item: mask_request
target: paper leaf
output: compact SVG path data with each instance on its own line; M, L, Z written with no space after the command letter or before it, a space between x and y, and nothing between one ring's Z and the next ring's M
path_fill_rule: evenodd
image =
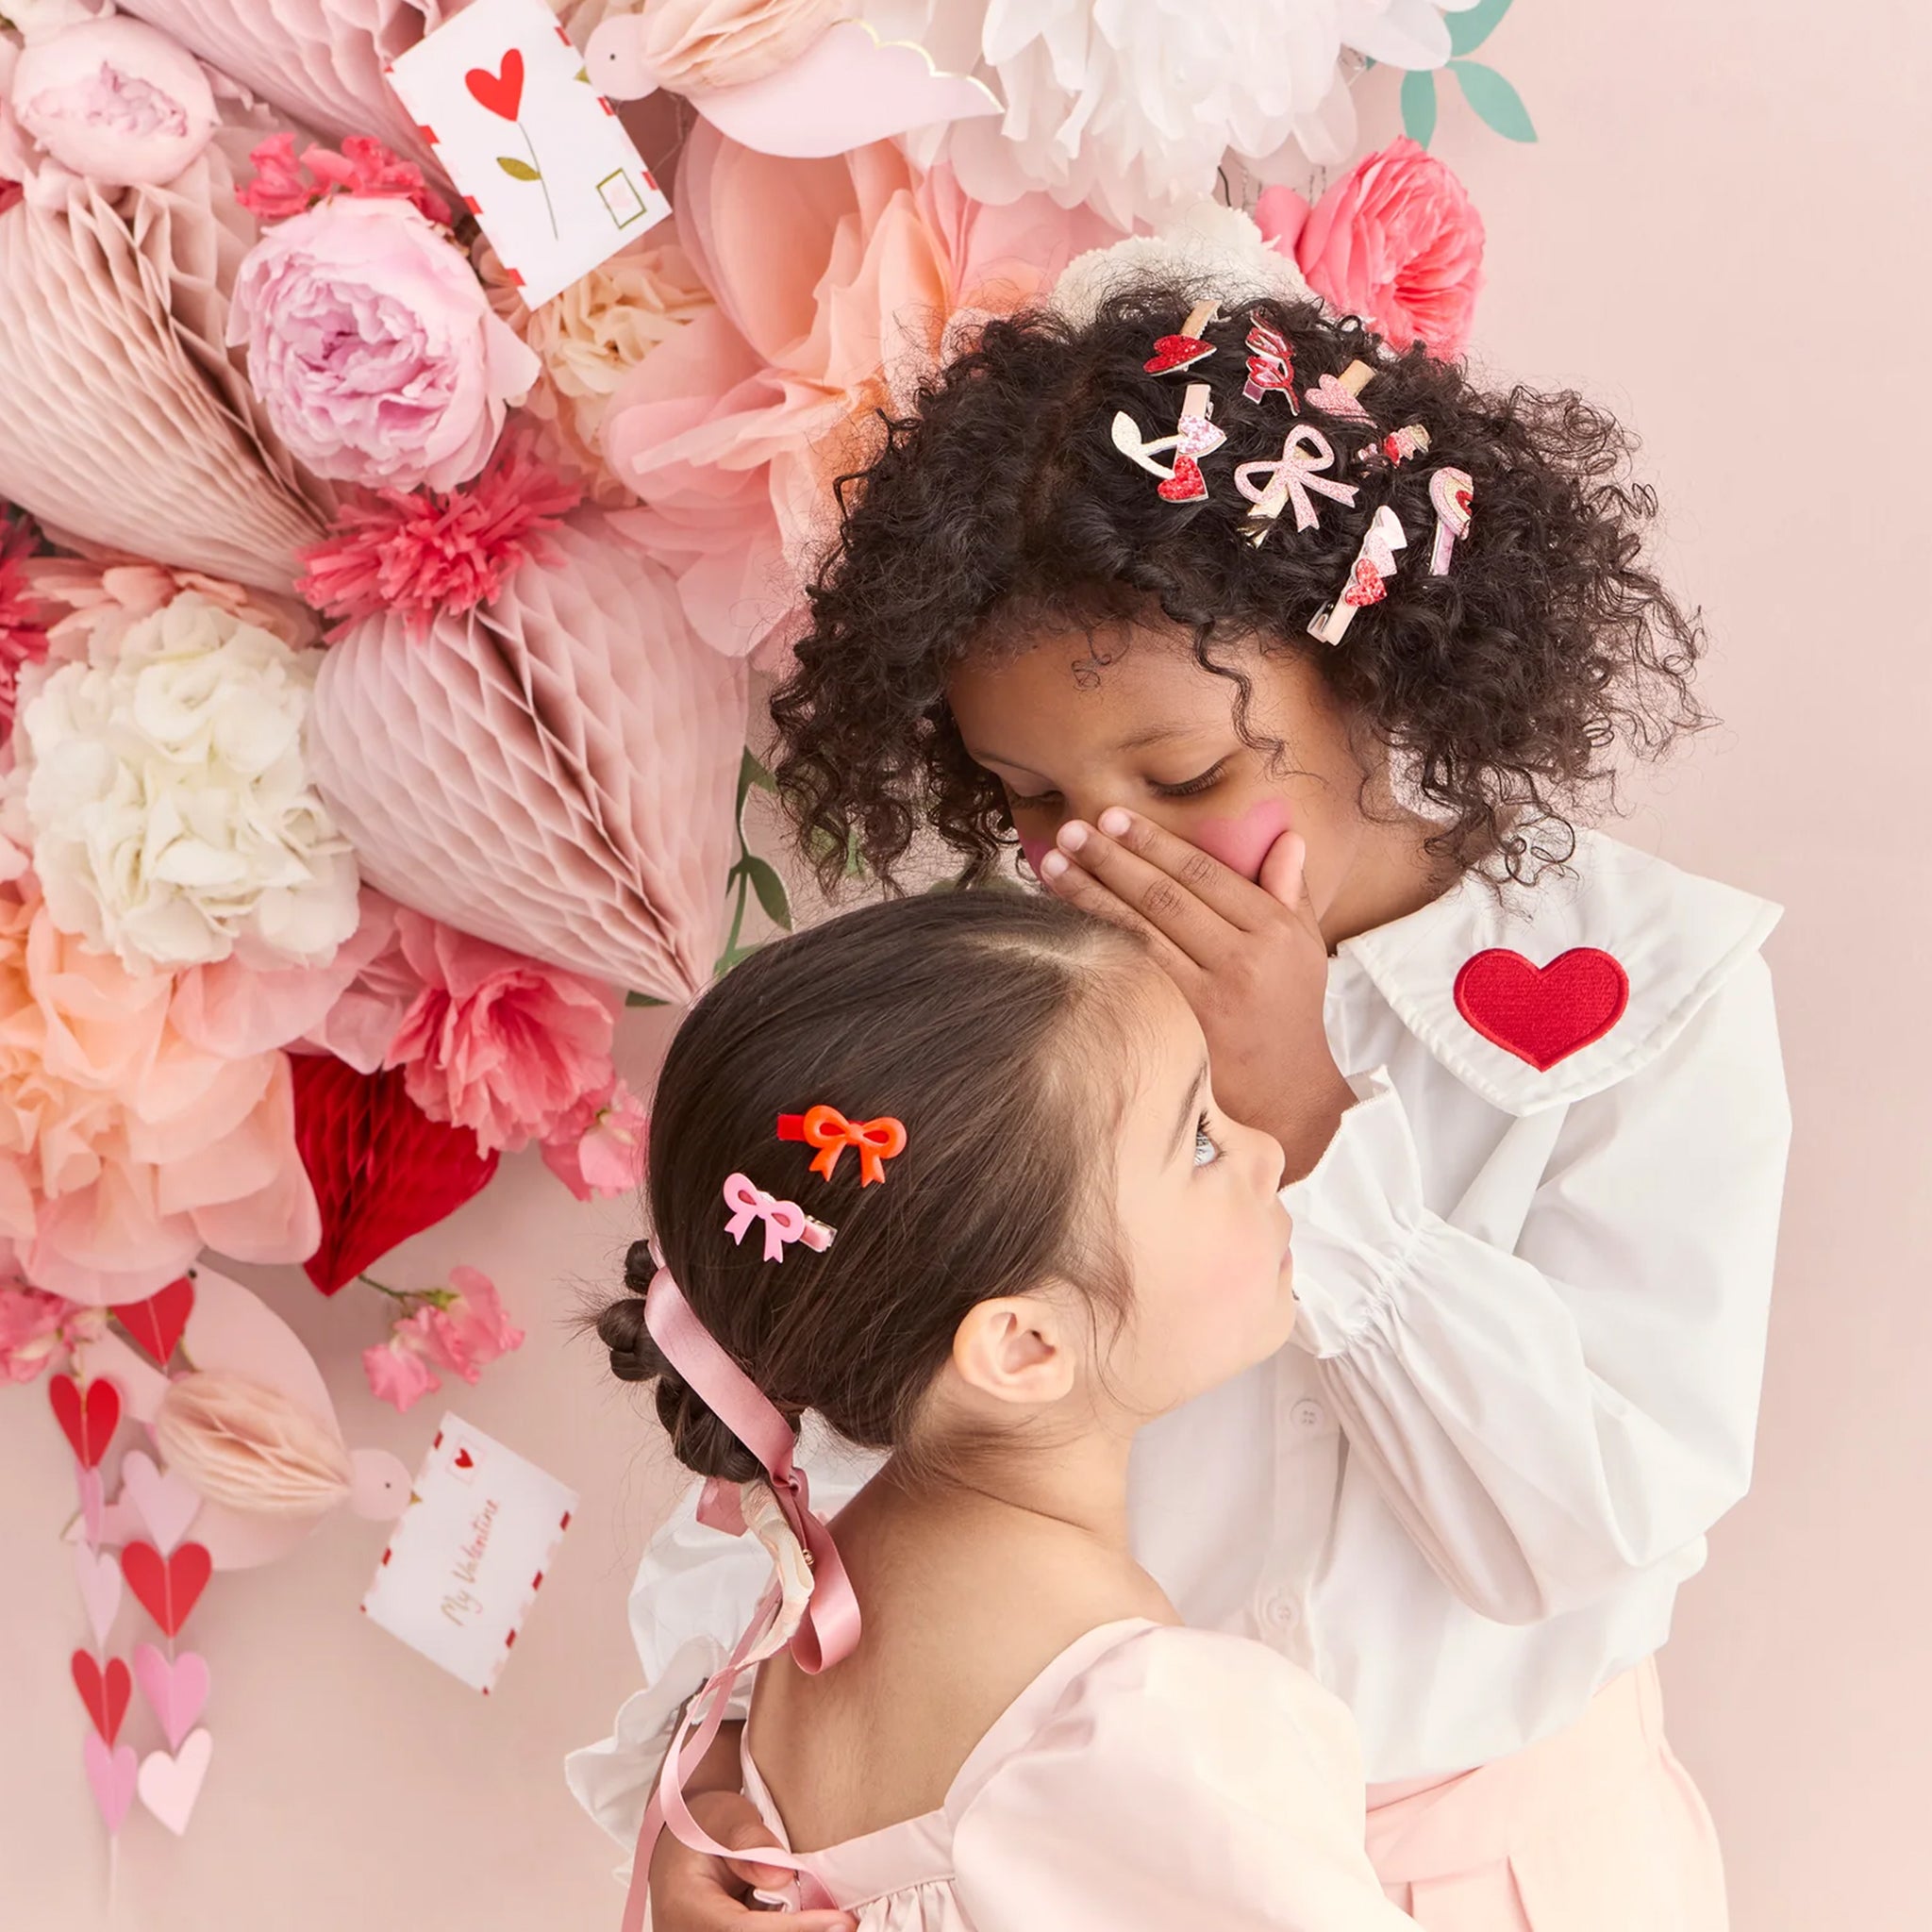
M528 163L513 157L498 156L497 164L504 173L521 181L533 182L541 180L540 172Z
M766 860L755 855L748 855L743 862L760 905L769 919L787 932L792 929L792 918L787 891L781 876Z
M627 1008L649 1008L665 1007L671 1003L665 999L633 991L626 993L625 1003Z
M774 776L748 748L744 752L741 769L741 798L748 794L748 791L752 786L775 795L777 788Z
M1516 90L1500 73L1481 63L1457 59L1449 63L1460 83L1470 106L1486 124L1504 138L1531 143L1538 139L1532 121Z
M1513 0L1476 0L1474 5L1447 17L1452 54L1458 57L1471 53L1487 40L1509 9Z
M1412 71L1405 75L1400 91L1401 108L1404 131L1421 146L1427 149L1436 127L1438 116L1438 98L1434 75L1428 71Z

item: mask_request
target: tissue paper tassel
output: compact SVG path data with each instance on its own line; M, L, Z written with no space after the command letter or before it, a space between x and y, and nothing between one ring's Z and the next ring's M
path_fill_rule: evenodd
M301 569L296 555L323 536L322 509L331 505L279 447L224 343L227 288L256 232L253 219L234 204L230 164L218 142L170 185L129 189L109 199L77 179L64 208L20 204L0 220L0 494L67 537L286 593Z
M493 605L439 620L420 641L395 613L357 624L327 656L314 694L310 750L318 784L369 878L391 896L458 928L518 951L666 1000L691 996L710 980L734 841L733 807L748 704L745 668L692 638L669 576L622 541L600 513L584 511L549 535L550 559L525 564Z
M207 1499L244 1514L311 1515L330 1508L349 1495L354 1473L348 1452L337 1432L289 1396L252 1377L225 1370L186 1374L171 1383L155 1419L155 1437L169 1468Z
M125 10L168 32L220 71L303 123L333 137L367 133L432 168L435 156L385 80L384 68L457 9L448 0L124 0Z

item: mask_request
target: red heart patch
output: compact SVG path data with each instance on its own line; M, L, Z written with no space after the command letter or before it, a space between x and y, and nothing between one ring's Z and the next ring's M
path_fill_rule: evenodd
M208 1550L197 1543L182 1543L165 1559L154 1544L137 1541L125 1546L121 1557L123 1572L131 1590L162 1631L171 1638L177 1635L195 1605L212 1572Z
M1183 334L1161 336L1154 344L1155 354L1142 365L1146 373L1159 375L1188 368L1215 353L1213 345L1202 339Z
M465 75L465 85L475 100L490 112L513 123L518 116L525 79L524 57L519 49L513 47L507 52L497 72L483 68L470 69Z
M1387 594L1386 583L1381 574L1367 557L1356 559L1350 581L1343 593L1343 603L1356 608L1363 608L1384 600Z
M117 1306L112 1312L128 1335L160 1366L166 1368L180 1339L193 1307L194 1291L192 1280L185 1274L145 1301Z
M313 1284L330 1295L409 1236L441 1221L479 1191L494 1173L498 1156L482 1154L471 1129L430 1121L407 1094L402 1069L366 1076L333 1056L298 1055L292 1060L297 1145L317 1198L324 1231L319 1248L304 1266Z
M1474 955L1460 969L1453 990L1457 1009L1475 1032L1541 1072L1609 1033L1626 1010L1629 994L1628 975L1614 956L1587 946L1567 951L1541 969L1512 949L1491 949Z
M52 1377L47 1388L51 1407L75 1456L85 1469L97 1467L118 1424L122 1411L121 1396L112 1382L97 1377L83 1390L77 1378L70 1374Z
M115 1743L131 1696L132 1677L127 1664L120 1658L109 1659L104 1672L96 1658L87 1650L75 1650L70 1664L75 1684L102 1740L110 1747Z
M474 1467L474 1459L467 1448L461 1448L454 1458L456 1467L466 1470Z
M1160 497L1170 502L1184 503L1205 500L1208 493L1197 458L1184 454L1176 454L1173 476L1159 483L1158 492Z

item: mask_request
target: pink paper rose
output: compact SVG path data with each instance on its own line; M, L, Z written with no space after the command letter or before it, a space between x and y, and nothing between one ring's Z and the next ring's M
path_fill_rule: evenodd
M395 912L399 951L424 988L405 1014L389 1048L384 1064L406 1069L406 1091L431 1119L472 1127L483 1151L521 1148L532 1139L548 1140L587 1093L609 1091L615 1078L609 1056L615 1024L610 995L577 974L515 954L401 908Z
M621 1079L608 1092L587 1097L561 1123L541 1151L545 1164L579 1201L631 1192L641 1180L646 1151L649 1121L642 1105Z
M482 470L502 429L507 405L521 398L540 374L538 358L492 310L465 256L404 198L337 197L268 229L241 263L228 319L227 341L247 346L249 378L281 441L316 473L374 487L453 489Z
M1484 226L1462 184L1449 169L1406 136L1365 158L1329 188L1311 210L1302 196L1280 187L1265 190L1257 208L1257 219L1271 243L1295 260L1314 290L1334 308L1361 316L1398 349L1421 340L1439 359L1455 358L1467 342L1477 295L1483 284Z

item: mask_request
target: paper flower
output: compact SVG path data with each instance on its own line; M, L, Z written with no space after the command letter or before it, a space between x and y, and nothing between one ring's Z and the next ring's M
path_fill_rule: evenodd
M1076 325L1091 321L1106 295L1141 277L1165 279L1196 289L1227 304L1262 296L1307 300L1311 291L1293 260L1272 247L1254 220L1240 209L1203 202L1152 235L1129 237L1074 258L1051 287L1052 307Z
M517 1148L550 1136L588 1093L608 1091L613 1079L609 1055L615 1018L608 992L575 974L524 957L404 909L397 909L396 924L400 950L423 986L390 1044L385 1065L405 1068L407 1091L431 1120L470 1127L484 1152Z
M1087 204L1123 229L1214 194L1218 171L1229 150L1257 158L1273 156L1316 115L1333 88L1341 43L1337 0L1247 0L1247 4L1203 8L1181 0L1124 0L1101 8L1081 0L1036 0L1023 8L983 0L923 0L891 12L893 37L918 40L943 70L977 73L1006 103L1006 116L962 120L907 142L917 161L948 163L970 196L996 206L1042 190L1064 207Z
M539 357L543 371L525 400L523 410L540 425L539 452L584 479L599 503L613 504L635 500L607 466L599 445L602 425L611 397L627 374L685 325L715 306L686 255L675 242L645 241L625 249L533 310L526 308L491 249L480 247L476 262L493 308Z
M1458 178L1406 135L1362 161L1329 188L1311 210L1302 196L1278 187L1263 192L1257 212L1263 232L1277 250L1293 256L1315 291L1337 310L1360 315L1398 349L1421 340L1438 358L1454 358L1465 346L1482 280L1484 226Z
M172 184L131 189L111 199L79 182L54 210L26 202L0 225L0 495L85 542L283 592L296 575L296 553L323 535L315 485L290 461L225 347L227 289L254 236L254 220L233 203L233 178L218 141Z
M438 612L458 613L498 596L510 576L530 556L548 556L542 535L579 505L582 491L548 472L520 441L508 439L475 480L445 492L386 491L341 506L330 536L308 554L301 590L308 601L339 620L357 620L396 610L419 636Z
M33 533L25 524L15 524L0 513L0 742L4 742L13 725L20 669L39 661L46 656L48 642L41 602L31 594L24 563L34 548Z
M0 1285L0 1381L21 1384L32 1381L77 1342L97 1337L107 1318L98 1308L86 1308L60 1296L15 1284Z
M24 801L37 872L54 922L137 971L223 959L238 947L258 964L323 963L356 927L358 881L353 855L310 783L301 742L317 660L194 592L183 593L80 661L31 673L14 735L18 765L9 785Z
M133 19L111 17L81 24L27 43L15 65L11 92L13 113L21 128L63 167L104 186L165 183L179 175L204 151L214 130L218 117L212 90L197 60L166 36Z
M313 615L299 603L190 569L173 568L107 553L86 558L54 555L32 558L22 567L27 592L43 613L52 655L64 660L114 655L135 623L154 616L183 592L192 592L236 619L271 633L292 650L305 650L321 640Z
M634 1191L641 1181L647 1147L648 1117L642 1105L621 1079L608 1091L587 1097L559 1123L541 1150L544 1163L580 1202L600 1195L619 1195Z
M266 224L301 214L335 193L407 199L427 221L445 227L452 224L451 209L442 197L425 184L422 171L368 136L350 136L342 142L340 153L313 143L296 156L293 134L283 131L250 151L253 178L236 191L238 203Z
M310 1253L320 1233L315 1199L296 1156L289 1062L279 1052L227 1059L193 1044L175 1022L175 984L163 974L130 975L113 957L92 952L56 926L30 878L0 888L0 1263L10 1242L18 1272L33 1285L92 1306L144 1298L178 1277L204 1246L250 1261L295 1260Z
M401 1292L371 1282L404 1309L393 1320L389 1340L363 1351L363 1369L373 1395L404 1412L423 1395L442 1386L435 1369L447 1369L474 1387L483 1366L521 1347L526 1336L508 1319L493 1283L478 1270L462 1265L451 1270L448 1287Z
M362 1074L343 1061L325 1055L299 1055L293 1060L296 1132L302 1161L314 1189L322 1224L319 1241L311 1242L304 1270L322 1293L332 1294L408 1237L444 1219L485 1186L497 1167L498 1155L481 1151L469 1129L431 1122L407 1092L402 1072Z
M848 425L870 431L876 408L908 393L938 358L949 324L959 314L1010 309L1043 288L1074 254L1116 238L1113 229L1087 211L1067 212L1038 194L1002 209L975 206L946 172L921 177L892 144L880 142L826 161L778 160L738 146L701 121L687 141L675 198L680 243L719 303L649 355L615 394L603 423L606 459L644 505L624 525L675 572L694 627L716 649L748 653L787 619L800 596L800 578L831 531L831 483L856 454Z
M339 197L268 229L237 272L226 339L247 350L249 378L283 442L319 474L372 486L452 488L482 470L502 429L507 405L522 396L539 373L538 359L492 312L465 257L404 199Z
M526 563L492 606L439 620L420 644L396 614L359 623L327 653L317 685L309 750L323 795L354 843L364 875L393 899L507 948L664 998L683 999L708 984L716 958L723 895L735 847L733 813L748 698L744 668L695 644L669 578L621 541L599 512L580 510L550 538L558 561Z
M442 1384L423 1355L397 1334L387 1342L367 1347L361 1355L365 1376L373 1396L404 1413L422 1396L440 1389Z

